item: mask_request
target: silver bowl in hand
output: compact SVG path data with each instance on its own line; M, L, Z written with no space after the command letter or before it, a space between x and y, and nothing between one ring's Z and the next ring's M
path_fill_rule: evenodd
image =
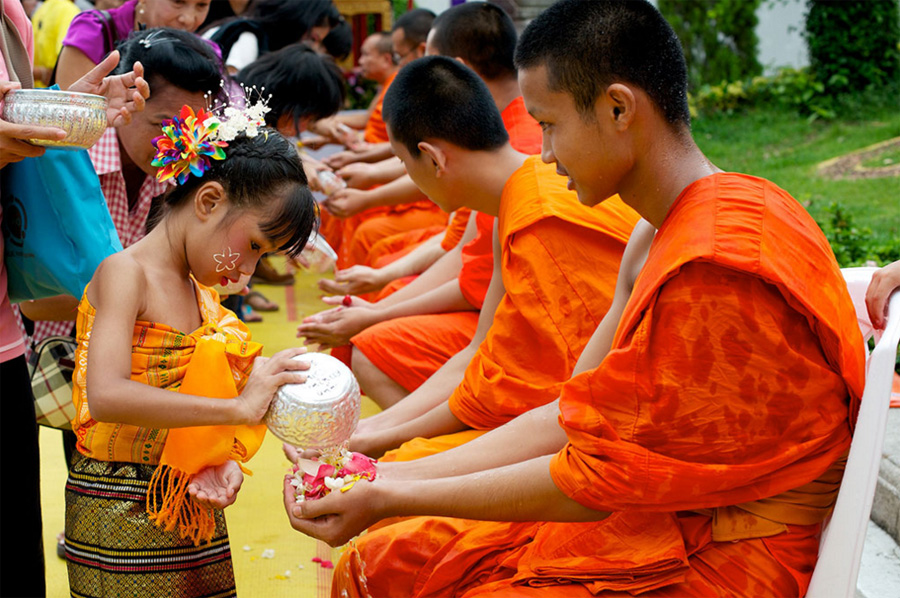
M10 91L5 95L2 116L4 120L17 124L62 128L67 134L63 140L53 141L38 139L30 139L31 144L50 147L68 147L86 149L94 145L107 128L107 115L108 101L104 96L58 90L40 89L21 89Z
M355 430L359 420L361 405L360 388L350 369L339 360L326 354L318 353L308 353L293 358L310 363L310 368L304 372L307 376L306 382L299 384L290 384L281 386L269 407L264 420L270 431L281 440L299 448L321 450L340 446L346 442Z

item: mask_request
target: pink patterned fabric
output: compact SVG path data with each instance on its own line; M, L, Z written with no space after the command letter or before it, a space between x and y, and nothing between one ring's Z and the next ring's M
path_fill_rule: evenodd
M7 275L3 260L4 256L4 248L2 234L0 234L0 363L16 358L23 354L24 346L22 336L16 323L17 319L8 300L7 287ZM31 24L20 2L3 2L3 13L9 17L21 37L29 56L33 62L34 49ZM0 80L10 80L4 56L0 55ZM2 209L0 209L0 219L2 219Z

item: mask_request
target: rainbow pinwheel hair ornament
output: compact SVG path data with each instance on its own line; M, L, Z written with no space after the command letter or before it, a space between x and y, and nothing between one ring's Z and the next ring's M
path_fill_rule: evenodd
M151 141L158 151L151 164L158 168L157 179L162 182L174 177L178 184L184 184L190 174L200 177L212 166L212 160L224 160L226 156L223 148L229 146L226 141L217 139L215 133L221 123L213 115L202 110L195 114L190 106L184 105L179 116L163 121L162 134Z

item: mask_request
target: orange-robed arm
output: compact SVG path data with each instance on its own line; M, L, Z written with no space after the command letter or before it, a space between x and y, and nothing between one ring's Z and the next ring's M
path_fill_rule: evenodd
M460 421L446 409L446 414L452 418L429 419L427 423L415 421L447 401L450 395L463 379L466 368L493 323L494 314L505 292L501 271L500 246L495 227L493 244L494 260L494 272L480 313L476 331L469 345L451 358L415 391L388 409L362 421L356 435L351 440L351 447L355 450L377 454L396 447L413 437L425 435L424 429L445 433L465 428Z

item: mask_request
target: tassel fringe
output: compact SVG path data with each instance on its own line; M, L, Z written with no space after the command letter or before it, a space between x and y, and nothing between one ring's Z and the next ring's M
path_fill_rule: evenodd
M152 522L168 531L174 531L177 526L181 538L190 538L196 547L202 542L211 542L215 529L215 521L212 509L203 507L190 498L188 488L193 476L166 466L160 465L151 477L147 498L147 512ZM161 496L161 501L157 498Z

